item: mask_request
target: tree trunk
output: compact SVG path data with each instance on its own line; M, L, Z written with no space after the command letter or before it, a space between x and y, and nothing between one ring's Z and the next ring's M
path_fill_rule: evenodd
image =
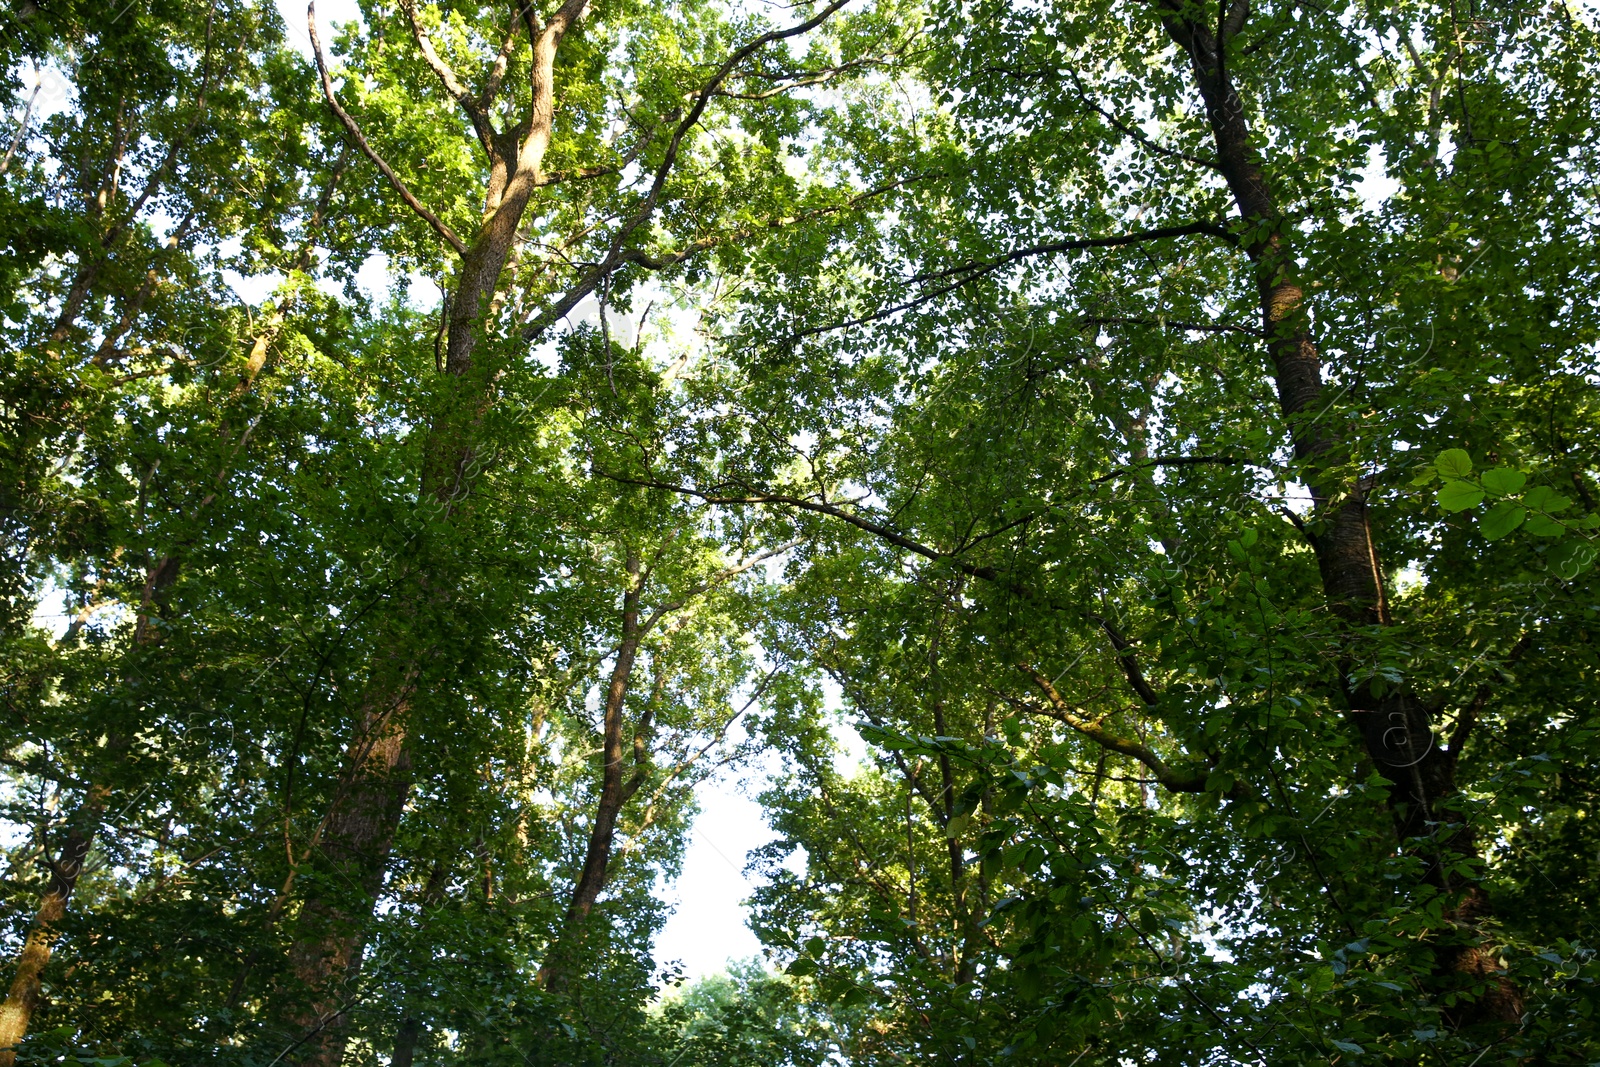
M26 1035L33 1016L42 1000L42 975L51 958L56 935L55 926L63 917L101 823L112 789L98 782L91 785L68 823L67 835L55 860L50 863L50 878L19 957L16 972L0 1012L0 1067L12 1067L15 1061L15 1047ZM160 631L150 623L153 613L160 608L178 573L177 559L166 555L148 569L132 637L131 656L160 642ZM130 739L124 732L108 735L104 750L113 763L126 755ZM131 664L125 664L124 684L133 685Z
M15 1057L12 1048L23 1039L40 1000L40 977L51 956L54 938L52 928L63 916L98 828L110 790L98 785L92 786L71 821L73 828L52 868L51 880L25 942L10 991L0 1010L0 1067L11 1067ZM135 652L160 643L160 635L151 620L180 574L182 552L175 548L148 567L132 638ZM236 398L250 391L266 362L267 351L278 335L283 321L297 299L290 293L276 303L264 328L259 332L233 394ZM346 156L342 153L320 194L307 226L307 236L292 262L291 270L303 271L310 266L315 240L346 168ZM193 212L169 238L168 248L177 248L193 219ZM234 456L227 457L212 483L219 487L228 475ZM150 289L148 276L144 287L133 299L132 311L134 315ZM107 749L116 753L126 747L126 738L109 738ZM214 489L196 506L196 514L204 510L217 496ZM118 326L121 333L131 326L131 320Z
M91 789L76 813L75 822L50 870L49 883L26 939L6 1000L0 1007L0 1067L14 1067L16 1047L26 1036L31 1019L42 1001L42 974L51 957L56 925L63 917L93 841L93 836L109 797L109 790L95 785Z
M393 689L374 688L352 745L346 776L332 803L322 850L336 876L310 886L289 960L306 993L290 1016L302 1027L296 1057L309 1067L336 1067L342 1060L348 1032L347 1004L361 961L365 927L369 923L410 786L409 715L421 666L420 656L399 671ZM587 0L570 0L535 34L530 14L531 102L522 122L503 133L493 133L481 106L470 99L461 102L480 129L490 168L483 221L461 258L455 286L446 305L449 320L443 374L447 388L457 390L429 428L422 459L421 498L436 508L435 521L448 522L469 492L478 468L477 428L489 399L493 369L474 362L474 351L488 327L492 302L531 196L542 180L541 163L551 135L554 110L554 58L563 34L582 13ZM449 587L425 560L414 584L411 603L397 607L400 617L421 618L420 607L448 608ZM331 83L324 79L330 105L359 141L359 133L333 99Z
M347 1011L353 985L359 973L368 919L382 883L392 842L411 783L411 764L404 724L412 696L410 679L400 680L387 707L366 711L361 734L348 752L348 768L318 849L325 863L300 912L296 939L289 956L294 976L308 994L291 1018L301 1031L300 1063L335 1065L342 1059L347 1033Z
M639 556L630 550L625 561L629 582L623 598L622 635L607 692L604 712L602 758L602 787L586 849L585 862L573 890L558 939L550 948L548 961L541 969L538 979L549 991L562 992L571 984L576 956L583 939L583 927L607 881L618 814L632 792L623 781L622 719L630 679L642 636L639 617L641 590Z
M1338 425L1325 410L1320 355L1312 335L1283 219L1250 137L1244 106L1226 68L1226 47L1246 19L1248 3L1238 0L1217 28L1194 16L1198 10L1164 2L1158 7L1166 33L1187 53L1217 149L1217 161L1242 219L1266 224L1265 234L1243 246L1255 265L1261 313L1281 411L1288 421L1294 454L1313 499L1312 544L1330 609L1353 628L1387 626L1390 621L1364 484L1337 469L1347 456ZM1481 859L1473 834L1463 826L1432 833L1438 805L1456 794L1454 753L1437 745L1424 707L1406 690L1379 696L1366 686L1344 685L1350 717L1366 750L1389 783L1388 803L1402 847L1417 847L1418 839L1431 838L1420 847L1431 853L1428 880L1453 898L1445 917L1454 929L1436 951L1435 975L1443 992L1477 984L1482 995L1468 994L1449 1015L1453 1025L1516 1025L1523 1011L1520 995L1504 977L1475 924L1490 912L1479 888L1446 875L1452 861Z

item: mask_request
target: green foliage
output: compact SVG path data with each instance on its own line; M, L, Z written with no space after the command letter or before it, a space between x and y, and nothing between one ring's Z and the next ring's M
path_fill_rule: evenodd
M334 903L359 960L333 981L346 1063L637 1065L1589 1063L1600 1057L1596 702L1600 702L1597 119L1600 49L1591 15L1559 6L1251 4L1220 61L1239 98L1207 109L1180 23L1227 28L1229 13L1188 4L872 2L766 10L708 0L595 2L555 50L549 144L481 302L456 308L507 176L479 140L513 142L539 80L521 9L468 3L372 4L325 40L336 95L368 143L356 145L270 6L156 1L115 14L70 3L12 4L0 43L19 125L0 189L0 690L1 931L17 956L53 883L73 879L20 1063L265 1065L316 1061L305 931ZM675 990L651 951L706 775L764 754L773 842L753 856L752 922L771 956ZM372 854L341 862L331 832L385 723L404 732L395 815ZM1272 211L1241 207L1213 125L1237 114ZM575 905L608 803L614 820L592 911ZM1286 338L1323 386L1310 410L1295 409ZM479 130L436 64L476 92L503 79ZM35 68L71 86L68 99L24 116ZM462 261L400 194L398 183L477 250ZM1515 1026L1472 1014L1506 989L1521 999ZM1371 561L1372 589L1329 577L1352 554ZM476 331L470 368L447 363L459 330ZM1433 762L1386 760L1390 730Z

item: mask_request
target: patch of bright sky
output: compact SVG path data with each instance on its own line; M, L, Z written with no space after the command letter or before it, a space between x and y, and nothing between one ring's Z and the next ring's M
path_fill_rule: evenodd
M759 955L762 946L748 926L748 897L761 882L745 872L751 852L776 839L759 803L750 794L783 769L776 752L764 758L734 770L725 770L696 785L695 796L701 812L694 823L679 877L665 888L661 896L674 910L655 940L655 957L661 967L675 964L690 981L725 970L729 962ZM868 761L868 747L854 727L840 719L831 729L836 746L835 769L844 774L853 773ZM829 680L821 683L827 707L837 713L841 705L841 691ZM805 855L800 851L785 864L798 873L804 872Z
M662 891L662 897L674 910L655 940L655 957L661 967L676 965L689 980L724 971L729 961L759 955L762 946L746 923L749 915L746 900L759 883L744 872L751 851L768 843L775 837L758 802L740 788L751 776L747 767L737 772L722 772L697 785L695 793L700 812L695 820L679 877Z
M351 21L363 21L358 3L354 0L317 0L317 13L319 35L326 48L335 27ZM304 56L310 59L312 52L307 30L307 4L296 0L275 0L277 8L286 25L288 40Z

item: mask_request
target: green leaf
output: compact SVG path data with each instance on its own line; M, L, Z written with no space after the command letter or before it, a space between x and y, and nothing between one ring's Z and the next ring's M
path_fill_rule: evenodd
M1441 453L1434 463L1438 472L1447 478L1464 478L1472 472L1473 464L1471 457L1466 451L1458 448L1452 448Z
M1450 480L1438 490L1437 497L1440 506L1448 511L1459 512L1475 506L1485 498L1484 491L1472 483L1456 480Z
M1582 540L1574 539L1563 543L1552 550L1547 561L1549 568L1564 580L1571 580L1592 566L1600 555L1600 546Z
M1499 496L1509 496L1520 492L1526 481L1526 473L1509 468L1494 468L1483 473L1481 480L1483 486L1489 493Z
M967 814L959 814L950 818L945 828L945 835L947 839L956 840L960 838L966 830L971 817Z
M1417 472L1410 482L1411 486L1425 486L1432 483L1438 476L1436 468L1431 465L1417 468Z
M1572 502L1571 499L1556 492L1549 487L1540 485L1529 489L1523 496L1523 502L1529 509L1543 512L1547 514L1556 514L1570 506Z
M1362 1055L1365 1051L1363 1047L1354 1043L1337 1040L1330 1040L1330 1043L1336 1048L1342 1051L1356 1055Z
M1562 537L1567 531L1564 525L1544 514L1534 513L1529 515L1524 528L1530 533L1545 537Z
M1500 539L1514 530L1523 523L1527 515L1526 509L1513 501L1502 501L1489 508L1480 520L1480 530L1485 538L1492 541Z
M841 1006L846 1007L858 1006L867 1002L869 998L867 991L859 986L850 986L844 993L840 1000Z
M799 957L787 967L786 973L795 977L805 977L815 974L817 970L817 962L805 957Z

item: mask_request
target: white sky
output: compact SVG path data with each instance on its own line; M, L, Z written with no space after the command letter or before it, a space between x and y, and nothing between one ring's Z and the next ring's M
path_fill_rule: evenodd
M698 785L695 792L701 811L687 848L681 875L664 893L664 899L677 907L655 941L657 966L679 963L689 980L722 971L730 959L744 959L761 953L760 943L746 925L748 910L744 903L755 885L742 874L749 852L775 839L758 803L738 790L738 778L724 773Z

